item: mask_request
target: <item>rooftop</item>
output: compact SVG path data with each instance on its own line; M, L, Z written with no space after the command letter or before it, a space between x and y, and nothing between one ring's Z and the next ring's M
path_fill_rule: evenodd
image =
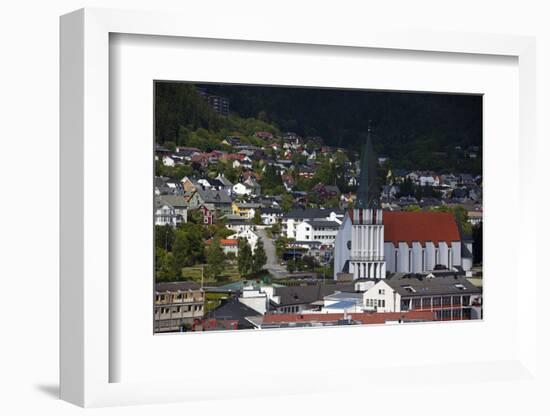
M351 313L347 314L352 320L362 324L383 324L389 321L394 321L401 320L405 322L420 321L435 321L435 312L427 311L410 311L408 312L369 313ZM346 315L342 313L311 313L307 314L266 314L263 320L263 324L277 324L307 322L335 322L344 319Z
M166 282L156 283L155 287L156 293L168 292L172 292L174 293L180 291L198 290L202 287L198 283L190 281L182 281L180 282Z
M429 241L436 242L444 241L448 244L454 241L461 241L459 230L453 215L449 213L443 212L417 211L419 212L395 211L383 211L384 237L384 242L391 242L397 246L399 242L405 242L412 246L412 242L418 242L422 244ZM356 224L359 219L353 219L353 211L351 208L348 212L353 223Z
M336 291L346 291L350 292L354 290L354 283L347 282L345 283L326 283L328 284L319 283L311 285L296 286L292 286L276 288L273 295L280 297L280 302L276 306L288 305L309 304L322 299L327 295L332 294Z
M481 294L482 290L471 283L467 278L460 276L448 276L450 275L430 277L430 274L413 274L397 273L392 276L384 280L390 287L402 296L409 296L448 295L477 294Z
M318 227L333 228L339 228L340 224L339 223L335 221L325 220L307 220L309 221L304 221L309 224L314 228Z

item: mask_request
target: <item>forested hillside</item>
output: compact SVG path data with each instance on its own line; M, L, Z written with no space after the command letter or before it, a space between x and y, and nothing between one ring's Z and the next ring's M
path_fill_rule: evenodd
M302 136L321 136L326 144L353 150L359 150L366 137L369 119L375 136L374 147L377 154L389 157L392 168L427 169L442 171L460 171L481 174L482 131L482 96L370 91L224 85L199 85L210 93L226 97L230 100L231 118L219 117L198 94L194 85L182 83L156 83L155 132L157 143L173 142L211 150L226 136L236 132L244 136L244 142L254 143L256 138L252 137L255 131L269 131L275 133L292 131ZM479 157L472 159L464 156L464 150L477 146Z

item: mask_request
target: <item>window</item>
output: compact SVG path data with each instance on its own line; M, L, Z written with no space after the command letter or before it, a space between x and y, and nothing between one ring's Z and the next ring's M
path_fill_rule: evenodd
M412 299L412 309L421 309L421 299L419 298L416 298Z
M431 298L423 298L422 301L422 308L425 309L430 309L431 307Z
M433 300L433 307L440 307L441 305L441 297L434 297Z
M379 291L378 291L380 295L384 295L385 293L385 289L379 289Z
M446 296L442 297L442 305L445 306L450 306L451 304L451 297L449 296Z

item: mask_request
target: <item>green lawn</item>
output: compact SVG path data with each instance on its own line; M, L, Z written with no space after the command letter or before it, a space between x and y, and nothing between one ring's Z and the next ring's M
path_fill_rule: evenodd
M228 262L222 274L215 279L204 276L204 285L210 285L222 282L226 283L229 282L241 280L241 277L238 271L237 265ZM206 268L206 265L196 265L192 267L187 267L182 269L182 280L191 280L200 283L201 281L201 268L204 267Z

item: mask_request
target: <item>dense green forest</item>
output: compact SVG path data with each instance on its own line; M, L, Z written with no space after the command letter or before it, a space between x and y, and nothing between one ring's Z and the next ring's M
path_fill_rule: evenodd
M155 103L155 132L157 143L187 144L207 150L219 145L224 136L236 132L244 136L243 141L253 144L261 144L253 135L254 131L263 130L275 133L291 131L303 136L321 136L326 144L357 151L364 142L370 121L374 136L374 147L377 154L389 157L391 166L397 168L481 173L482 129L482 97L473 95L414 93L371 91L208 84L199 86L210 93L226 97L230 100L231 117L219 117L198 94L194 84L161 82L156 84ZM465 156L464 150L473 146L479 147L478 158L472 159Z

